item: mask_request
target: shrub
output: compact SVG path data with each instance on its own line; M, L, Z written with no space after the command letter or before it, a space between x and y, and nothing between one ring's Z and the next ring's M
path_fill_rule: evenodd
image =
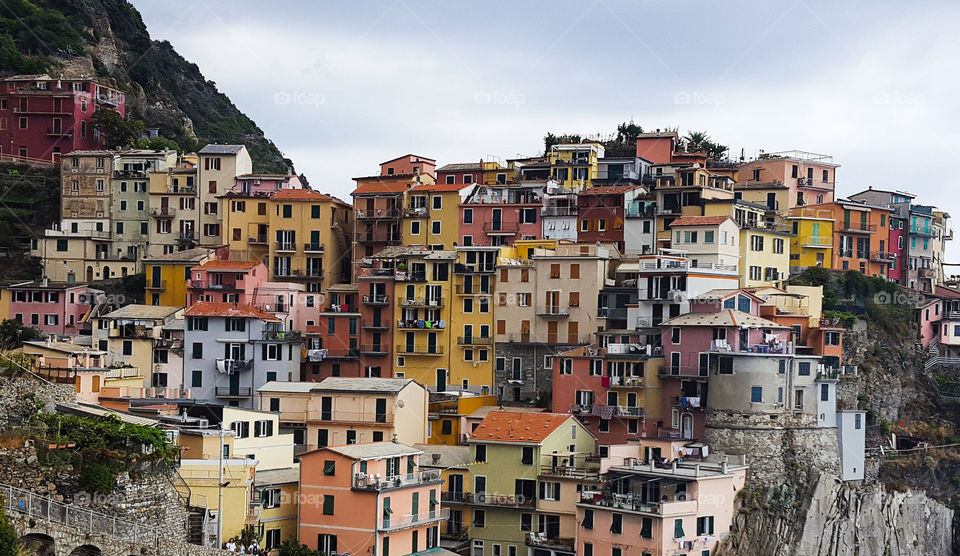
M116 477L113 472L107 465L97 462L89 462L81 465L79 477L79 486L84 490L101 494L108 494L112 492L116 486Z

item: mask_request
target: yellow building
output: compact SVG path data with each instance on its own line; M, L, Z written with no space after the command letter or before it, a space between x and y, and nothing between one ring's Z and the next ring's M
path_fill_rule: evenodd
M351 251L350 233L353 229L353 209L350 205L338 199L307 189L286 189L278 191L270 198L268 231L270 276L272 280L306 282L306 291L318 291L331 285L351 282Z
M199 200L196 155L189 156L184 155L175 166L170 166L164 171L149 173L148 206L150 213L150 221L148 225L148 241L147 256L151 257L171 254L179 250L195 248L198 238L198 223L200 216L201 205Z
M499 401L496 395L477 395L467 392L436 393L431 395L429 415L428 443L442 445L456 445L465 443L467 436L471 429L468 423L468 418L473 412L482 407L496 406Z
M735 195L737 199L757 205L765 206L769 211L775 211L781 215L786 214L789 207L789 187L778 182L756 183L751 182L744 184L739 183L735 185Z
M187 284L191 277L191 269L216 258L215 251L207 248L195 248L164 255L159 255L143 260L146 276L146 290L145 303L149 305L186 306L188 293Z
M832 268L833 254L833 235L834 223L832 211L798 208L791 211L787 219L793 234L790 247L790 265L792 273L798 273L807 267L820 266L826 268Z
M155 359L155 351L167 351L164 341L164 328L169 327L182 329L184 306L157 306L129 304L96 319L93 323L92 337L96 347L105 353L105 365L110 366L124 365L128 368L138 369L138 376L142 387L159 386L168 386L176 387L182 384L182 376L170 377L161 384L152 381L154 365L166 362ZM166 353L167 359L171 355Z
M440 494L442 507L450 509L449 519L441 525L440 536L445 541L444 546L454 552L463 553L461 549L466 549L469 541L469 527L472 520L471 506L466 503L472 491L472 479L470 473L470 446L453 446L430 444L417 444L415 448L423 451L420 460L420 467L425 470L439 470L444 486Z
M178 471L190 489L191 505L205 508L218 518L222 518L221 538L223 542L239 535L249 520L256 522L260 505L251 503L257 460L234 454L235 433L231 430L201 429L180 429L178 442L182 455ZM223 511L220 516L221 498Z
M580 144L558 144L552 146L547 158L550 165L550 176L564 189L583 189L592 187L592 181L598 177L599 159L604 158L605 150L601 143L582 143Z
M461 198L460 189L468 186L461 184L425 184L414 187L406 194L404 202L402 244L407 246L420 245L432 248L452 250L458 239L459 206Z
M297 534L299 478L299 463L294 463L294 434L280 432L279 413L224 407L222 411L222 425L234 432L233 451L234 456L251 458L257 461L251 510L248 515L257 517L257 523L247 522L256 526L260 535L260 544L267 548L278 548L282 541Z
M793 235L783 229L758 224L757 227L745 226L740 230L740 283L742 287L778 286L789 277L790 263L790 242Z

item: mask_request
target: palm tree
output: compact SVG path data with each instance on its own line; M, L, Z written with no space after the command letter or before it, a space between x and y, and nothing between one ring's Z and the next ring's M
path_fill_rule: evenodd
M683 137L687 147L688 151L697 152L706 152L708 147L711 143L709 136L706 131L688 131L687 135Z

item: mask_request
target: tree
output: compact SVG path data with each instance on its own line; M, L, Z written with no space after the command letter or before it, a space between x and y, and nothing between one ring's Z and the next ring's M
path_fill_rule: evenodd
M17 556L21 554L21 544L16 531L7 519L5 511L6 500L0 496L0 554L13 556Z
M544 147L545 145L544 155L548 154L553 146L557 144L572 143L581 143L582 139L580 135L576 134L567 134L555 135L552 133L548 133L544 138Z
M636 124L631 120L629 123L625 122L620 124L617 128L616 142L622 145L635 147L639 135L643 133L642 127Z
M688 131L687 135L682 138L685 143L688 150L692 152L705 152L709 158L716 160L721 159L728 150L727 146L712 141L706 131L697 131L699 132Z
M134 118L121 116L118 112L108 109L100 109L95 112L92 119L104 137L107 148L116 148L133 144L139 139L144 126L143 122Z
M41 338L41 332L37 329L33 327L28 327L13 319L4 319L0 324L0 349L15 349L21 346L23 341Z
M160 150L175 150L179 153L184 152L176 141L163 137L159 137L145 138L141 137L135 140L131 146L139 149Z
M321 556L319 552L310 549L306 546L299 543L296 539L292 537L282 542L279 548L279 556Z

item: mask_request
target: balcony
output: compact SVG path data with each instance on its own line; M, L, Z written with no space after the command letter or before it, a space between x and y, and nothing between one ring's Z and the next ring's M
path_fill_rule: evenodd
M493 339L488 337L487 338L474 336L468 336L466 337L458 337L457 343L460 345L469 346L489 346L493 345Z
M461 491L452 491L442 490L440 496L441 502L448 503L466 503L466 493Z
M360 352L365 355L381 356L389 354L386 344L363 344L360 348Z
M535 547L550 550L554 550L566 552L575 552L576 542L574 538L562 537L548 537L546 533L531 532L527 534L526 541L527 546Z
M572 206L565 207L559 206L555 206L553 207L542 207L541 214L544 217L557 217L576 216L578 213L578 206Z
M380 424L390 424L394 423L394 417L393 413L379 413L370 410L364 411L344 411L335 409L329 412L321 412L318 421L323 422L340 422L357 423ZM316 419L316 413L307 416L310 421ZM361 476L358 473L357 477Z
M706 407L705 397L676 396L671 398L671 406L679 408L687 408L702 409Z
M193 194L197 194L197 190L195 185L168 185L167 188L167 193Z
M482 290L480 286L474 287L466 288L462 285L455 286L455 291L456 295L492 295L488 287L486 291Z
M288 342L301 342L303 339L301 332L297 331L271 330L263 330L261 339L265 341ZM283 312L278 308L277 312Z
M433 297L431 298L400 298L400 305L406 307L443 307L443 297Z
M536 501L535 496L526 496L522 494L472 493L465 493L465 503L482 506L492 506L510 508L532 508L536 506Z
M161 291L165 291L167 287L167 280L160 280L158 281L148 281L146 285L146 289L148 290Z
M626 389L644 387L644 381L643 377L628 377L614 376L610 378L610 384L608 388L615 389Z
M626 208L625 217L628 218L651 218L655 216L657 212L654 206L640 207L635 205L631 205Z
M109 368L104 375L104 379L117 379L138 378L142 377L140 369L136 367L120 367L118 368Z
M49 136L62 137L72 137L73 131L70 129L60 128L62 129L51 128L47 128L45 133Z
M426 272L416 272L412 271L396 270L394 273L394 277L396 281L407 282L426 282Z
M266 236L258 236L256 237L248 237L248 243L252 245L267 245L267 240Z
M558 477L584 479L591 478L599 478L599 466L586 467L569 465L570 466L561 466L541 465L539 475L542 477Z
M232 359L216 358L216 366L219 373L224 374L234 374L238 372L242 372L253 366L252 365L252 360L244 360Z
M872 234L876 232L878 226L871 224L866 224L858 222L839 222L840 228L843 232L863 234Z
M170 219L176 217L176 208L167 206L168 207L161 207L155 208L151 210L151 217L155 218L164 219Z
M384 306L389 304L389 297L386 295L364 295L362 298L362 302L364 305L375 306Z
M305 253L317 253L322 254L325 250L325 245L318 243L304 243L303 249Z
M891 253L883 251L872 251L870 257L871 260L876 262L887 263L891 262L895 260L895 256Z
M430 321L419 319L399 319L397 323L396 327L402 329L423 329L430 330L445 329L445 323L441 324L442 321Z
M251 395L252 387L215 387L215 396L219 398L249 398Z
M401 217L400 211L396 209L376 209L372 210L358 210L356 214L358 219L364 220L375 219L396 219Z
M353 489L378 491L413 486L418 486L427 485L441 482L440 470L430 470L410 474L398 475L383 477L359 473L354 476Z
M610 319L625 320L627 317L627 308L616 308L603 307L598 310L598 318Z
M380 233L376 234L368 233L357 237L358 241L362 241L368 243L384 243L392 245L397 245L402 242L402 238L398 235Z
M698 509L698 502L689 494L678 494L671 499L656 501L644 500L640 494L636 493L619 494L615 493L603 493L598 500L593 492L582 492L580 504L599 506L664 516L695 514ZM651 466L643 465L642 468L648 468Z
M272 272L274 278L280 279L301 278L305 277L305 273L301 270L297 269L274 269L273 274Z
M832 237L828 236L803 236L800 242L802 247L807 248L831 248L833 245Z
M184 232L179 232L177 235L177 241L182 242L193 242L197 241L198 237L196 233L192 231L188 231Z
M397 344L395 353L401 354L414 355L439 356L443 354L443 345L411 344Z
M429 208L425 206L421 207L406 207L404 210L404 215L410 217L427 217L429 214Z
M488 235L516 235L519 231L519 222L488 222L483 223L482 230Z
M290 241L277 241L274 246L275 252L296 252L295 243Z
M404 529L424 526L449 519L450 509L444 508L438 511L421 513L417 515L408 515L396 517L391 516L391 519L384 519L378 526L378 531L385 532L395 531Z
M567 318L570 316L568 307L552 306L543 306L537 308L537 314L539 317L554 318Z
M355 348L328 348L326 356L327 359L354 359L358 358L360 354L359 349Z
M495 265L491 264L477 264L467 265L459 262L454 264L454 274L491 274L495 272Z

